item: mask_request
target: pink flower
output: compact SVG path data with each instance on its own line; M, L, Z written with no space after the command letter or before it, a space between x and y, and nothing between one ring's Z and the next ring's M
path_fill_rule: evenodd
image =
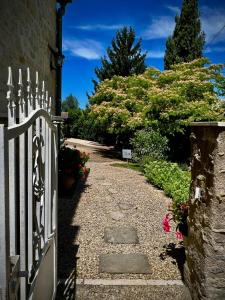
M177 239L183 239L183 235L180 231L176 231L176 233L175 234Z
M171 231L170 221L169 214L167 214L164 218L162 224L163 229L165 233L167 233Z

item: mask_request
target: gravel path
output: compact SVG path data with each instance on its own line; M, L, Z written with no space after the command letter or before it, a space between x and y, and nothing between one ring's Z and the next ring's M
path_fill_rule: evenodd
M105 279L109 278L114 279L120 278L139 279L182 279L178 267L180 262L182 267L182 256L183 250L174 236L174 232L167 234L164 233L161 225L163 216L167 213L166 207L169 199L165 196L163 192L155 188L147 182L142 174L133 170L112 166L115 160L101 156L83 145L77 148L85 150L91 154L91 158L87 165L92 168L84 189L76 201L76 212L70 212L71 221L69 226L76 229L76 238L72 237L66 238L61 254L66 257L75 252L67 250L66 241L71 240L74 249L78 249L77 254L77 260L76 277L94 279L101 278ZM115 274L99 273L99 254L124 253L122 254L134 253L147 254L152 273L147 275L137 274ZM139 244L116 244L108 244L104 242L104 229L110 226L132 226L136 228L139 240ZM164 246L174 242L176 248L168 255L164 256L165 248ZM60 200L63 201L69 201L62 206L69 208L75 200ZM62 227L61 231L68 229ZM72 229L67 235L73 233Z

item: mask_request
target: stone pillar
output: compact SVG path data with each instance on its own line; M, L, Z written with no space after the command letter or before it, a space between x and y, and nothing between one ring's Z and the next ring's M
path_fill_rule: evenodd
M186 260L184 272L185 282L189 289L193 299L210 299L214 300L218 299L225 300L225 122L211 123L202 122L204 123L196 123L192 124L192 132L191 136L192 150L192 160L191 164L192 170L192 178L190 198L190 205L188 221L189 234L185 242L186 252Z

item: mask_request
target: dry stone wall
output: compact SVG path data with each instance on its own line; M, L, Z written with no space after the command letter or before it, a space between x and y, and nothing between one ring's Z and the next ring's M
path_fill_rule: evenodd
M221 299L225 299L225 123L215 124L210 126L206 123L198 126L194 126L191 138L192 142L192 178L189 217L188 223L189 229L189 234L186 243L185 281L192 295L192 299Z
M51 52L49 46L55 49L56 45L56 0L0 0L0 99L1 103L0 108L0 119L7 117L6 87L7 77L7 67L11 65L14 74L18 72L18 68L22 68L24 77L25 75L25 71L28 66L30 67L31 73L34 76L36 69L40 75L40 79L46 81L46 86L49 91L49 95L55 97L56 84L55 71L50 69L50 61L52 60L54 65L54 56ZM14 86L16 86L18 81L18 75L14 80ZM35 82L33 77L31 82Z

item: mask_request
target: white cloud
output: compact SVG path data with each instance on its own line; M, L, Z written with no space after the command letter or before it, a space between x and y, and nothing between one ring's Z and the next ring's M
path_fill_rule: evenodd
M100 24L96 24L94 25L85 25L73 26L73 28L75 28L87 31L106 30L116 30L121 28L125 25L121 24L114 24L110 25Z
M143 39L149 40L156 39L162 39L166 38L173 33L174 28L175 26L175 22L174 17L168 16L159 16L158 18L154 18L152 21L151 25L142 33Z
M217 7L218 8L211 8L207 6L200 7L202 30L206 33L206 43L216 43L225 41L225 28L220 32L218 36L216 36L218 32L222 29L225 24L225 9ZM174 16L158 16L157 18L153 18L151 23L143 33L143 38L147 40L158 39L162 39L166 38L173 33L175 25L175 21ZM174 13L179 14L180 10L177 6L167 6L165 7Z
M225 52L225 47L205 47L207 48L203 51L206 53L219 52Z
M180 14L180 8L176 6L171 6L169 5L165 7L171 11L176 14Z
M68 55L81 57L90 60L96 60L100 58L103 55L104 51L102 44L94 40L88 39L81 40L75 39L67 39L63 40L63 50L68 52Z
M163 58L165 53L165 51L159 50L148 50L147 54L147 58L157 58L155 59L159 58Z
M206 35L206 42L209 43L217 43L223 41L224 43L225 39L225 28L222 30L218 36L216 36L218 32L222 29L225 24L225 10L221 8L210 8L206 6L202 6L204 7L201 7L201 14L202 28Z

